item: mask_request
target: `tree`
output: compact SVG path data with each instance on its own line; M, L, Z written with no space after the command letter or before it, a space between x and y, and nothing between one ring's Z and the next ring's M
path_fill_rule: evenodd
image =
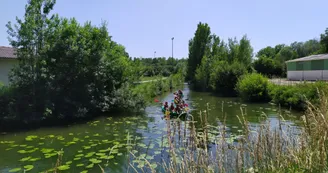
M270 58L274 58L276 54L275 50L276 49L271 47L271 46L269 46L264 48L260 50L259 50L256 56L258 57L262 57L264 56Z
M10 100L10 114L12 119L20 123L40 123L44 121L53 123L53 120L59 120L64 119L69 121L78 118L82 118L104 112L119 108L123 108L125 110L137 108L135 103L140 103L132 93L126 87L129 81L128 77L134 72L131 68L132 63L129 59L129 56L124 47L112 40L107 31L106 23L103 23L100 27L92 26L90 22L80 25L74 18L69 20L64 18L60 19L57 15L47 16L54 5L56 1L44 0L30 0L26 8L26 12L24 20L17 19L18 25L14 28L8 23L8 32L10 35L10 41L12 45L18 52L19 66L15 68L11 77L13 94ZM122 105L126 99L127 96L130 101Z
M320 43L322 46L322 53L328 53L328 28L326 28L325 33L321 34L320 37Z
M200 64L203 57L205 54L207 48L208 50L208 46L210 39L210 35L211 33L210 28L207 23L204 24L200 22L197 27L197 29L194 36L189 42L189 51L188 66L187 79L192 81L193 82L195 81L195 77L194 75L197 68Z

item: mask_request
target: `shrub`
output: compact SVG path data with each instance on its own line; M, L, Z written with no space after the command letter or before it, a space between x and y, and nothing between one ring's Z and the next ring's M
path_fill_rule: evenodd
M248 101L252 101L256 102L263 101L267 101L270 99L268 89L269 83L268 79L260 74L256 73L250 73L252 74L247 74L239 78L238 82L236 86L236 90L243 100Z
M328 90L328 84L323 82L317 82L313 83L304 83L291 86L271 85L269 89L269 94L272 99L273 102L281 105L282 106L287 106L295 109L304 110L308 107L306 102L307 100L311 102L311 103L315 105L319 105L320 104L319 95L320 97L319 91L321 91L326 94Z
M220 94L224 96L234 96L237 94L235 89L236 83L237 85L238 78L247 73L247 69L246 68L243 64L236 62L229 64L230 63L224 61L220 61L215 65L210 77L210 83L212 88L215 92Z

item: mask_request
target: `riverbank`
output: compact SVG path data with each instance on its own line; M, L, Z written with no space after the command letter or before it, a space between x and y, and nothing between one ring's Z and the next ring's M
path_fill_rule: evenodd
M299 83L291 85L283 85L272 83L269 79L265 77L260 74L254 73L243 75L239 80L236 85L236 90L238 94L244 101L253 102L272 102L280 106L286 107L292 109L303 111L307 110L308 102L316 106L320 106L321 102L322 102L321 98L327 94L328 89L328 85L325 81L311 82L307 82Z

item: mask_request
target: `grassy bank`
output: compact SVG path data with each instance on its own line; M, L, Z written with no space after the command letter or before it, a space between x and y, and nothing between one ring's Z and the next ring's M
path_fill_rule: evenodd
M307 101L310 101L313 105L317 106L321 103L320 99L320 95L319 91L323 91L323 94L327 94L328 88L328 84L321 81L308 83L304 82L293 85L284 86L286 85L280 85L269 82L269 79L265 77L260 74L254 73L243 75L239 80L236 85L236 90L241 98L245 101L252 102L266 102L270 101L277 104L281 106L303 111L307 109Z
M142 83L135 86L132 90L134 94L138 94L142 95L143 99L149 102L151 102L154 98L155 97L160 95L166 92L168 92L172 89L176 89L181 86L183 85L184 80L183 76L179 73L178 74L174 74L169 76L168 78L164 78L160 76L156 77L152 77L152 81L146 83Z

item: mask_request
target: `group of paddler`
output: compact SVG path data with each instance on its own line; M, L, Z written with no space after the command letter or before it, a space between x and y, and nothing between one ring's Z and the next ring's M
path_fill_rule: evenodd
M174 93L174 98L173 103L170 104L172 105L168 105L168 102L165 102L162 106L162 112L166 114L165 115L177 116L187 112L188 110L188 106L183 99L184 96L182 91L181 90L177 90L179 91Z

